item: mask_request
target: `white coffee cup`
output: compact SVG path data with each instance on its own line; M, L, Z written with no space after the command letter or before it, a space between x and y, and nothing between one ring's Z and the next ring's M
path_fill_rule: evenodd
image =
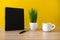
M45 31L53 31L51 30L55 29L55 25L51 23L43 23L42 26L42 30Z

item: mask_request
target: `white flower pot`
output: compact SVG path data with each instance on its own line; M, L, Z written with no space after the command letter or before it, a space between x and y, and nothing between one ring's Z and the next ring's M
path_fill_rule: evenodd
M30 29L32 30L36 30L37 28L37 23L30 23Z

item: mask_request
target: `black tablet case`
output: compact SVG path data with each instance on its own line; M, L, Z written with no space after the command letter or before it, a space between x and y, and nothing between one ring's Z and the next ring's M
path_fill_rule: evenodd
M18 8L6 7L5 10L5 29L6 31L11 30L23 30L24 28L24 9L22 8Z

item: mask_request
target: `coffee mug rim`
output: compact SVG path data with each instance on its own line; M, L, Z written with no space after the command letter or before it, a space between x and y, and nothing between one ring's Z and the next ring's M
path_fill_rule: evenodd
M46 23L41 23L44 24L52 24L48 22L44 22Z

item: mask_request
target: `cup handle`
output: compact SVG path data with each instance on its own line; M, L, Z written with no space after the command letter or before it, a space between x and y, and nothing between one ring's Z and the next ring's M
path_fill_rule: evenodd
M53 23L52 26L53 26L51 30L55 29L55 25Z

